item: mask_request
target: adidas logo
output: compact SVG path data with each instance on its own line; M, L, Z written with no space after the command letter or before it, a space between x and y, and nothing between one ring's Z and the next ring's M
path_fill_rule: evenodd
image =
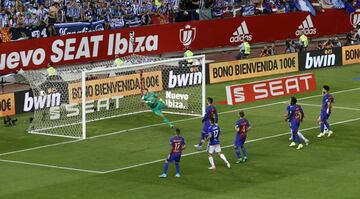
M252 35L249 34L249 30L248 29L245 21L244 20L241 24L233 34L233 35L234 36L230 37L230 41L231 43L235 43L244 41L245 38L249 40L249 41L252 40Z
M310 15L308 15L304 21L299 25L298 29L295 33L296 37L297 36L301 35L301 32L304 31L304 34L307 35L313 35L317 33L317 29L314 26Z

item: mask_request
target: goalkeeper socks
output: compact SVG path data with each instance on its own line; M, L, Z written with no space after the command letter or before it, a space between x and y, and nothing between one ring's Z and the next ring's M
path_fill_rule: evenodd
M176 172L178 174L180 174L180 166L179 162L175 162Z
M168 164L170 163L166 162L164 165L164 172L163 173L167 174L168 168Z
M213 157L210 157L208 158L210 163L211 167L215 167L215 165Z
M239 160L241 157L240 151L239 147L236 147L235 150L236 155Z
M163 122L169 126L170 128L172 125L168 119L164 116L163 118Z
M228 162L224 154L220 154L220 158L226 163L228 163Z
M244 157L247 157L247 152L244 146L241 146L241 149Z

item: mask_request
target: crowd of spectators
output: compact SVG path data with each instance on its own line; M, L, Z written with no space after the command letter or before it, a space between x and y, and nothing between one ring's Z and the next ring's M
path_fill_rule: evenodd
M357 26L357 27L346 35L346 41L344 45L345 46L360 44L360 25Z
M116 20L121 20L122 27L176 22L224 17L233 17L237 15L243 15L243 16L273 13L273 12L282 13L297 11L295 4L295 0L0 0L0 41L5 42L12 40L9 33L11 29L30 29L35 27L44 26L47 30L46 36L56 35L53 25L61 23L84 22L92 22L104 20L104 29L114 28L110 25ZM357 34L353 33L351 37Z
M261 51L259 56L262 57L275 55L277 54L276 47L275 43L273 43L270 47L266 46L265 45Z
M89 22L105 20L105 29L110 28L111 21L115 19L120 19L125 21L125 26L130 24L141 25L145 25L153 23L167 23L183 21L214 18L238 15L250 15L274 12L290 12L296 10L293 4L294 0L202 0L0 0L0 29L4 32L11 28L31 28L37 26L47 26L51 37L55 33L51 26L56 23ZM7 42L11 38L1 38L3 42Z
M317 48L318 50L327 49L331 49L335 47L341 47L342 45L338 38L336 37L334 38L330 38L325 41L319 41L318 44Z

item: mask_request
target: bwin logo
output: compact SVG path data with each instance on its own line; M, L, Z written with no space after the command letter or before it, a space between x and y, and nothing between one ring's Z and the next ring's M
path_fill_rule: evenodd
M303 31L305 35L313 35L317 33L317 29L315 28L312 20L310 15L308 15L304 21L299 25L298 29L295 33L296 36L302 35L301 34Z
M244 20L241 24L233 34L232 38L231 36L230 38L230 42L233 43L241 42L245 40L246 38L249 42L250 41L252 40L252 36L253 35L249 34L249 31L245 21Z
M180 29L179 35L179 39L182 44L186 47L191 45L191 43L195 40L196 36L196 28L192 28L190 25L186 25L184 29Z
M24 108L24 112L26 112L31 111L34 107L34 110L42 109L44 108L48 108L61 105L60 104L61 99L61 95L60 93L56 93L45 95L35 96L31 97L29 94L29 92L27 92L26 94L25 92Z
M335 61L336 57L335 54L330 54L315 56L310 56L310 53L306 53L306 58L305 69L313 69L322 67L335 66Z
M200 72L187 73L179 74L174 74L173 70L169 72L169 77L168 88L186 87L194 85L197 85L202 83L202 73Z

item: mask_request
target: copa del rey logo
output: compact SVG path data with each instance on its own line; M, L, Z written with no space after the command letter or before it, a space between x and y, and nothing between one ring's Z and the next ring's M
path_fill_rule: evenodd
M189 26L191 25L186 25L185 28L181 29L180 30L179 35L179 39L182 44L186 47L191 45L191 43L195 40L196 34L196 28L194 27Z
M356 12L351 13L350 16L350 25L351 23L353 27L356 28L356 26L360 24L360 9L357 9Z
M236 43L241 42L245 40L245 38L249 40L247 41L251 41L252 40L252 36L249 32L247 25L245 21L243 21L233 33L233 34L230 38L230 42L232 43Z
M304 31L305 35L313 35L317 33L317 30L314 25L310 15L308 15L299 26L297 31L295 33L296 37L297 36L301 35L301 32Z

